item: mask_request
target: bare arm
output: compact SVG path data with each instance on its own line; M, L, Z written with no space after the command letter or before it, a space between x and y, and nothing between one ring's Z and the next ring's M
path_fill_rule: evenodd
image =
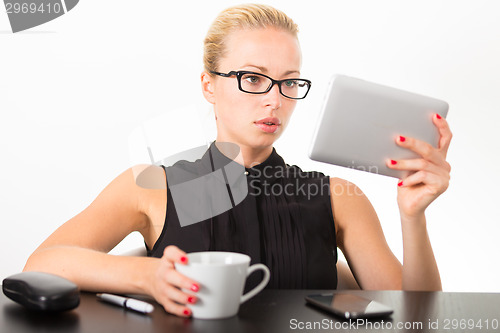
M128 169L111 182L87 208L61 226L39 246L27 261L24 271L41 271L55 274L74 281L82 290L121 293L139 293L153 296L170 312L180 315L190 315L186 312L186 307L172 302L174 300L181 304L187 303L189 295L181 292L176 287L191 288L195 282L180 275L173 268L173 262L187 263L184 252L174 247L167 247L163 258L133 257L116 256L106 254L126 236L133 231L140 232L148 244L152 245L156 239L155 225L162 225L165 217L166 193L165 189L148 189L136 185L133 169ZM149 176L159 177L158 181L165 185L165 175L160 167L149 167Z
M429 291L442 290L441 280L438 268L427 232L425 216L422 214L421 218L410 220L402 216L403 246L403 276L402 278L404 290L424 290Z
M403 265L401 266L387 245L379 221L373 208L368 200L355 185L338 179L331 179L333 212L336 222L337 242L344 253L358 282L363 289L442 290L439 272L427 231L425 211L429 204L448 188L450 167L446 160L446 155L452 135L445 120L435 116L433 120L441 136L438 149L426 143L410 138L399 138L397 142L400 146L415 151L422 158L411 160L388 161L387 166L396 169L413 171L413 173L398 184L398 204L400 212L403 238Z
M61 226L38 247L28 260L24 269L50 272L67 278L77 283L82 289L121 292L131 291L136 292L145 292L141 284L145 277L137 276L148 269L138 269L137 265L141 266L154 265L154 261L146 258L139 258L135 260L106 254L127 235L134 231L138 231L145 235L148 230L148 217L140 205L140 196L146 191L135 185L132 169L128 169L111 182L87 208Z

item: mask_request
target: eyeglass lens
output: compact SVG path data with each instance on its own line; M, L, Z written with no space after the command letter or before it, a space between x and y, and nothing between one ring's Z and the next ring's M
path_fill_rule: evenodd
M267 91L273 82L268 78L255 73L247 73L242 75L240 79L241 85L241 89L246 92L255 93L263 93ZM292 79L288 80L281 81L281 93L287 97L296 98L300 98L304 97L307 93L309 88L307 81L299 79Z

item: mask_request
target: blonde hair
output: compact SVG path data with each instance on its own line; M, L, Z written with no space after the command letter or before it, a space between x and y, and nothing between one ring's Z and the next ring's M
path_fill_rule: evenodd
M219 14L210 27L204 41L204 54L203 59L205 71L209 72L218 70L218 63L220 58L224 57L226 49L225 44L226 38L230 33L239 29L254 29L272 27L286 31L297 37L298 27L296 23L283 12L268 5L254 4L245 4L227 8Z

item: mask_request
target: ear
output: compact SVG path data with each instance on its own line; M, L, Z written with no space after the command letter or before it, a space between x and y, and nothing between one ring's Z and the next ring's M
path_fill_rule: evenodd
M204 71L201 74L201 84L202 92L205 98L209 103L214 104L215 104L214 83L214 79L208 72Z

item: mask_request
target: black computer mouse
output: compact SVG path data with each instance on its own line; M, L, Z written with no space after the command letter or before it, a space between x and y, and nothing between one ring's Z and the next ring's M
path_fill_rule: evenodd
M80 295L77 285L66 279L56 275L39 272L23 272L11 276L3 280L2 285L3 292L7 297L29 309L41 311L50 311L54 312L70 310L78 306L80 302Z

